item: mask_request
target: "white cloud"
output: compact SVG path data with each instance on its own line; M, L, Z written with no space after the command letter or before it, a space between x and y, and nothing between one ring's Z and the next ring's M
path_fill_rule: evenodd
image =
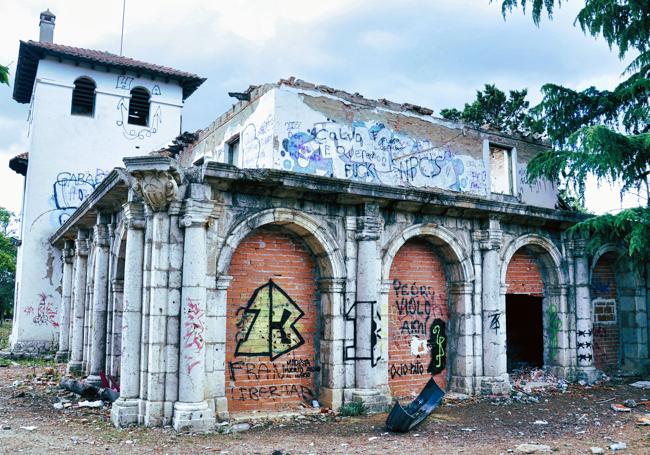
M406 43L402 37L396 33L384 30L367 30L369 31L362 32L359 37L359 43L364 46L371 48L375 50L383 51L399 49L404 47Z

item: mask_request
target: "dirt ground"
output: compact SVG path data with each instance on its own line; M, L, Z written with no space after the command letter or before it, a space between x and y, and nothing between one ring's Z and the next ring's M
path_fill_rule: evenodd
M539 403L526 403L487 398L445 402L419 427L407 434L391 434L384 430L385 414L356 417L336 417L332 415L319 415L255 424L247 431L228 434L179 434L168 428L134 429L115 429L109 422L109 408L98 409L71 407L59 410L52 407L61 397L74 398L57 387L58 376L63 370L62 366L34 365L12 365L0 367L0 453L70 453L189 454L212 453L247 454L318 454L322 453L441 454L493 454L513 452L522 443L538 443L550 446L555 453L589 453L592 446L602 447L606 453L612 453L608 446L614 442L625 442L628 448L617 453L650 454L650 426L637 426L636 419L650 410L650 406L640 405L628 413L614 412L609 405L629 399L641 401L650 396L650 390L639 390L626 384L633 380L613 381L593 387L571 386L565 394L555 390L542 395Z

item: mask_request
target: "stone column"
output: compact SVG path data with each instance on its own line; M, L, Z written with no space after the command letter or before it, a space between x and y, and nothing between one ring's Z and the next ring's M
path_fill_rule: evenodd
M143 269L144 253L144 209L142 203L130 202L124 205L124 217L127 228L127 233L123 288L123 308L121 333L120 382L120 398L112 404L111 419L116 428L138 423L138 412L140 384L140 345L141 341Z
M377 315L379 308L381 260L378 256L378 243L382 226L382 221L377 205L366 204L362 207L363 215L357 217L356 236L357 248L355 314L356 327L355 340L355 389L352 395L352 400L363 402L370 411L377 411L386 405L387 397L381 396L376 387L375 369L378 360L380 347L376 336L381 324Z
M209 200L209 189L197 184L191 184L189 188L189 196L198 198L184 200L180 225L185 228L184 239L182 285L180 330L181 330L179 365L179 395L174 407L173 427L178 431L188 429L195 431L208 431L214 426L215 420L214 408L210 408L205 398L205 349L207 253L206 234L207 223L214 208L214 202Z
M223 363L215 363L213 378L216 383L215 388L215 404L217 417L221 420L229 420L228 402L226 394L226 375L228 374L225 363L226 343L227 317L227 292L233 277L226 275L220 275L216 281L216 292L214 304L214 308L207 308L208 319L214 318L214 326L208 324L208 327L214 327L215 353L219 353L224 359Z
M494 394L501 394L508 393L510 389L507 371L507 352L505 302L505 292L501 293L501 265L499 255L502 238L500 223L498 219L490 219L488 229L480 232L479 246L482 251L482 303L483 369L484 379L481 386L483 392Z
M57 362L65 362L68 360L69 352L70 321L71 315L71 303L73 276L74 241L65 241L63 252L63 259L62 296L62 300L60 318L59 347L55 357Z
M74 296L71 326L72 337L71 335L70 358L68 366L68 372L73 373L81 373L83 365L84 337L85 303L86 291L86 282L88 251L87 233L83 230L79 230L75 244L75 263L74 290L73 294Z
M112 329L110 334L111 338L111 351L107 358L111 360L107 366L107 370L110 375L116 378L120 376L121 339L121 335L123 311L123 279L114 279L111 281L112 297L113 301L112 308L112 312L108 315L111 321L111 325Z
M590 293L589 270L588 258L585 250L586 240L577 238L574 242L574 260L576 313L576 338L578 369L577 375L578 379L591 383L597 379L597 371L594 365L593 348L593 323L592 306Z
M111 221L109 216L99 213L97 217L97 223L94 227L95 257L95 264L93 290L91 340L90 367L90 373L87 379L88 384L100 386L101 382L100 372L105 372L107 329L107 314L109 270L109 253L110 241L107 224Z
M195 431L204 431L210 429L214 423L214 411L209 409L205 397L204 383L205 379L205 353L206 285L207 257L206 232L207 222L213 209L213 202L208 200L186 199L183 204L182 217L180 223L185 229L184 240L181 309L181 344L179 366L179 401L175 404L173 424L175 429L190 428ZM190 192L195 193L202 189L200 185L191 185Z
M344 315L343 316L345 280L338 278L322 278L319 282L319 288L321 292L321 310L324 335L320 341L322 356L321 360L322 370L320 393L321 404L337 411L343 403L344 376L343 351L345 340Z

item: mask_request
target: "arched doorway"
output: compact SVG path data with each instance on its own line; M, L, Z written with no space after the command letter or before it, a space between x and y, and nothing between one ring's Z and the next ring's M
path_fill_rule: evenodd
M505 299L507 354L507 370L510 372L524 368L541 368L544 364L544 313L543 308L544 282L541 271L534 254L525 247L521 247L513 256L508 264L506 275L506 294ZM498 320L494 325L498 325Z
M448 304L448 288L444 265L434 245L424 237L414 237L405 242L396 253L390 268L389 280L391 284L388 299L388 384L393 397L412 397L417 395L432 375L440 387L447 388L447 360L448 344L447 325L449 317Z
M319 273L313 254L300 237L281 226L267 225L254 230L243 238L233 253L227 273L233 278L227 293L226 347L226 394L229 412L260 410L282 410L294 408L318 398L320 375L319 349L321 325L319 314L320 299L317 284Z

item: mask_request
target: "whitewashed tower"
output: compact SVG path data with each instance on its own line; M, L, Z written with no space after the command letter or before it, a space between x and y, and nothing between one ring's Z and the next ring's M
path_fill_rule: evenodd
M180 133L182 108L185 99L193 93L204 80L196 75L100 51L72 47L54 43L55 15L48 10L40 14L40 41L21 41L12 97L19 103L31 103L28 120L29 150L10 161L10 167L26 177L22 205L21 232L17 268L14 318L11 345L13 351L32 352L53 351L59 346L59 333L63 325L67 325L73 316L63 312L62 297L69 301L77 297L68 295L60 285L65 261L71 274L75 258L68 257L63 261L60 252L53 248L48 240L69 216L102 181L111 169L121 165L123 156L142 155L165 145ZM61 343L61 348L65 351L68 343ZM67 254L77 254L72 247ZM66 352L59 352L64 359Z

